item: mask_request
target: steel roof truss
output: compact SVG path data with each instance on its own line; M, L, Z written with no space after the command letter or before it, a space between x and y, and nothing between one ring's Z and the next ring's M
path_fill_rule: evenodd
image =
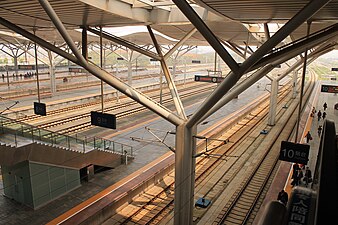
M148 31L156 49L158 54L161 57L160 61L162 69L162 70L167 81L168 87L172 96L174 103L179 116L180 115L183 119L187 119L183 105L180 98L176 87L169 70L167 66L166 61L163 56L159 45L153 32L150 26L147 26Z
M191 126L195 125L206 112L215 104L233 87L243 74L249 71L251 67L255 65L262 57L270 51L283 40L291 33L310 18L330 1L328 0L324 0L320 1L311 1L300 11L280 29L268 40L261 45L251 56L242 63L236 71L233 70L214 91L208 97L197 110L189 119L186 126ZM177 5L178 0L173 0Z
M122 39L107 32L102 32L102 37L106 39L114 42L118 44L126 47L138 52L142 53L142 54L155 59L160 60L160 57L156 54L150 51L140 47L128 41ZM96 29L89 27L88 26L87 30L97 35L100 35L100 32Z
M182 119L168 109L154 101L142 93L138 91L132 87L126 84L118 78L113 76L109 73L96 66L97 65L90 64L85 61L84 63L72 55L58 48L44 40L17 26L6 20L0 17L0 24L29 39L33 41L47 49L52 51L73 62L78 65L83 67L97 77L118 90L134 100L139 103L156 113L168 121L175 125L179 125L183 123ZM82 57L81 53L79 57Z
M213 33L199 16L189 4L186 0L173 0L173 1L176 5L190 21L197 29L200 33L213 48L223 60L229 67L232 71L237 71L239 67L237 63L227 51L223 46L218 39Z

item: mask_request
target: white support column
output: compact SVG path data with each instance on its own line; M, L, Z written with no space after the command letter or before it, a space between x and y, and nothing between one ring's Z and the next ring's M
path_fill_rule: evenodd
M18 75L18 56L16 55L13 56L14 66L15 74Z
M176 138L175 161L175 195L174 212L174 216L175 224L188 225L193 224L192 218L193 220L194 196L195 172L195 158L194 158L196 147L196 141L194 137L193 137L196 133L196 125L191 128L188 128L185 123L181 125L176 127Z
M175 77L176 76L176 72L177 60L175 57L172 61L173 62L172 71L172 76Z
M292 93L292 97L294 100L297 96L297 83L298 71L296 70L293 71L292 83L293 87Z
M48 51L49 65L49 69L51 85L51 93L53 96L56 92L56 83L55 74L54 61L52 53L49 49Z
M278 88L278 80L275 78L273 78L271 82L271 86L270 101L269 113L268 120L268 125L273 126L275 125L276 111L277 106Z
M130 85L131 87L132 83L132 61L130 60L127 61L128 67L128 85Z

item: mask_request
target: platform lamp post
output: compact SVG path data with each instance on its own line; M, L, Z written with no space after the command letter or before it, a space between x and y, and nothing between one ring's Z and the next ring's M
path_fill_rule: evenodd
M8 67L7 63L5 67L6 68L6 72L7 80L8 89L10 89L9 76Z
M302 107L303 97L304 88L305 78L306 71L307 57L308 48L306 48L304 54L303 69L302 74L301 85L300 98L298 110L297 124L296 128L295 139L295 143L298 143L298 136L300 123L300 119ZM310 33L311 21L307 21L307 34L306 38L308 38Z
M37 50L36 42L34 42L34 46L35 58L35 62L37 82L37 87L38 101L40 104L40 94L39 79L38 65L38 61ZM33 29L33 30L35 36L36 28Z
M102 70L103 64L103 54L102 39L102 26L100 26L100 66ZM104 95L103 91L104 93L103 86L103 80L101 80L101 102L102 114L104 111L104 104L103 93Z
M163 96L163 79L162 70L160 70L160 75L159 73L160 77L160 104L162 104L163 98L162 94Z

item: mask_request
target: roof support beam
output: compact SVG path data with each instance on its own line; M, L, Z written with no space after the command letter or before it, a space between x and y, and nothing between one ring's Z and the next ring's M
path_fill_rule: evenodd
M118 38L112 35L108 35L106 32L102 32L102 37L106 39L114 42L120 45L124 46L133 50L149 57L152 58L159 60L161 59L158 55L149 51L143 49L123 40L124 39ZM87 30L97 35L100 35L100 31L97 30L89 27L88 26Z
M274 65L269 64L268 65L257 71L249 77L244 81L239 84L230 91L206 113L201 118L198 123L200 123L222 107L237 96L248 88L252 85L257 81L274 69Z
M168 87L172 96L174 103L176 109L178 113L181 117L185 119L187 118L185 114L184 108L180 98L176 87L169 70L167 66L166 62L162 54L162 52L158 43L153 32L152 31L151 27L148 25L147 27L148 31L156 49L158 54L161 58L161 60L160 61L163 72L168 84Z
M223 60L229 67L232 71L237 72L237 71L239 67L237 63L227 51L223 46L218 39L212 32L204 22L198 15L186 0L173 0L173 1L177 6L190 21L197 29Z
M300 54L306 50L303 48L313 48L313 47L322 43L333 37L335 37L338 33L338 23L329 28L325 28L324 31L320 32L317 34L312 36L307 39L302 41L298 41L290 46L262 58L249 70L253 70L272 62L276 63L274 64L278 64L281 62L286 61L285 58L289 59L294 57Z
M266 40L270 39L270 34L269 30L268 23L264 23L264 27L265 37Z
M278 44L283 40L292 32L314 15L318 11L327 4L330 0L323 0L319 1L311 1L279 30L268 40L261 45L248 59L246 59L236 71L232 71L215 90L212 94L210 94L200 107L187 122L187 126L191 126L195 125L206 112L224 96L235 84L240 78L244 74L249 71L251 67L257 63L262 57L270 51ZM175 2L182 2L177 0L172 0Z
M194 28L184 36L183 39L182 39L172 48L164 55L164 59L166 60L181 46L185 43L185 41L189 39L197 30L198 29Z
M82 66L94 75L105 82L139 103L156 113L168 121L175 125L180 125L184 121L168 109L154 101L148 97L144 95L132 87L129 86L117 78L113 76L107 72L94 65L88 63L82 64L77 58L70 54L60 49L40 38L23 29L0 17L0 24L25 37L35 42L41 46L54 52L78 65Z

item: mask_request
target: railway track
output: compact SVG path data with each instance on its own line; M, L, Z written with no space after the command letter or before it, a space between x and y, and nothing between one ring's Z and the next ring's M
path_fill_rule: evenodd
M199 190L201 186L206 185L205 183L209 176L217 171L228 171L223 173L217 178L217 182L213 182L212 188L203 194L204 197L215 198L220 195L220 191L214 191L223 189L225 185L233 180L241 167L236 165L236 161L240 161L245 152L240 154L234 152L240 144L247 143L247 136L253 132L254 127L265 127L266 125L265 119L268 112L268 103L266 100L255 112L251 113L239 124L238 124L228 132L227 137L223 136L220 138L223 139L228 138L232 144L224 145L224 149L220 143L210 143L210 147L216 149L212 154L208 154L208 157L198 160L196 167L196 190ZM118 212L117 217L112 219L117 222L115 223L108 222L105 224L126 224L132 221L133 223L140 224L157 224L164 218L170 220L169 214L173 208L174 179L172 174L162 180L167 185L159 187L159 186L154 187L148 191L138 199L133 199L137 202L143 202L143 204L136 204L139 206L132 209L127 207ZM279 98L279 105L285 100L287 95L290 92L285 87ZM226 168L221 169L225 160L232 162L232 166L228 166L227 170ZM282 106L279 108L280 116L281 116L285 110ZM200 219L197 213L194 217L196 222ZM215 181L215 177L211 179ZM238 170L234 169L236 166Z
M264 194L267 190L269 185L267 184L271 183L277 168L280 145L281 140L288 140L292 133L296 119L292 114L284 114L278 113L277 117L284 117L285 123L278 129L282 132L273 136L274 138L270 140L266 150L258 159L256 164L251 165L253 169L246 177L230 200L221 211L218 217L214 220L213 224L251 224L253 221L256 213L264 198ZM305 98L308 99L314 86L314 82L309 82L306 88ZM297 104L293 103L288 106L293 107L295 111Z
M125 106L120 106L118 109L114 108L109 108L105 109L105 112L110 112L114 111L117 112L113 114L115 114L117 119L121 119L139 113L143 112L147 110L147 108L137 103L133 102L131 105ZM80 122L76 125L74 126L56 130L54 131L61 134L71 134L91 128L92 126L90 121L88 121L90 114L86 113L85 115L82 115L81 119L86 120L85 122ZM208 87L199 88L190 90L186 93L181 94L180 96L182 100L195 96L199 94L203 94L207 92L210 92L210 86L206 86ZM167 106L173 103L172 102L171 95L168 93L163 96L162 104L166 106ZM158 96L153 99L158 100L159 98Z
M49 111L45 117L40 116L35 114L16 119L16 121L28 123L39 128L48 129L61 134L70 134L88 129L92 127L90 121L90 111L97 111L101 105L101 100L94 101L85 103L66 107ZM117 103L111 99L105 99L105 112L112 112L116 115L118 119L124 118L146 110L147 109L134 101L128 99L120 103ZM195 95L207 92L211 90L213 85L197 84L192 82L186 87L180 89L182 99L186 99ZM169 92L163 92L163 104L167 105L171 103L171 96ZM153 99L159 101L158 90L153 90L149 93Z

